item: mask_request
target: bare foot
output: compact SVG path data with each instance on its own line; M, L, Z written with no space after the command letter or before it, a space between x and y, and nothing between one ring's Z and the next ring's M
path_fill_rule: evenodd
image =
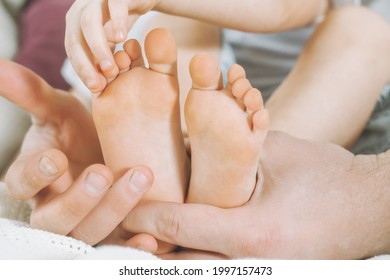
M133 166L142 164L151 168L155 176L154 183L149 192L145 195L145 200L155 200L177 202L183 202L189 177L189 164L181 131L179 100L179 93L177 77L177 51L175 43L169 32L163 29L155 29L149 33L145 41L145 53L148 60L149 67L145 67L140 46L136 40L130 40L125 43L124 50L115 54L115 58L121 72L117 78L111 82L102 94L93 100L93 116L101 144L106 165L114 172L115 179L117 178Z
M205 203L223 207L232 207L241 205L248 201L254 190L262 145L268 132L268 112L264 109L261 94L257 89L253 88L245 77L245 71L241 66L233 65L229 71L228 76L229 85L223 88L220 70L216 61L211 57L205 54L199 54L192 59L190 66L190 71L193 82L193 86L189 93L185 106L185 114L191 148L191 178L187 202Z

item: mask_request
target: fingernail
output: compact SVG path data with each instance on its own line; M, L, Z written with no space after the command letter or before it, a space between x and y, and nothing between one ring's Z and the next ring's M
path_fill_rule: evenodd
M115 37L116 41L123 41L125 38L124 33L122 31L118 31L117 33L116 31L116 35Z
M107 70L111 68L112 68L113 64L112 65L111 61L107 60L103 60L100 64L100 68L103 70Z
M115 80L116 76L115 78L108 78L107 80L107 84L108 84Z
M89 89L93 89L95 87L96 81L95 79L90 79L86 81L86 85Z
M90 194L96 196L100 195L102 192L106 187L108 183L105 177L102 176L94 172L89 172L86 177L84 185L85 186L85 190Z
M55 164L49 158L45 156L44 156L40 159L39 164L39 169L44 176L51 177L57 175L59 171Z
M136 170L135 170L130 178L129 183L130 187L136 192L141 193L145 191L149 186L150 185L150 181L146 175L140 171Z

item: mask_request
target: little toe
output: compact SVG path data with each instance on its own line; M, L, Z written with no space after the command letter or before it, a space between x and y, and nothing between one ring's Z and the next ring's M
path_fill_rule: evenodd
M253 115L253 120L252 118L253 126L253 130L256 131L265 132L268 130L269 122L269 115L268 110L264 109L263 109L256 111Z
M177 75L177 49L175 41L173 37L169 31L162 28L158 28L153 30L149 33L145 39L145 52L149 65L150 69L164 74L173 75Z
M141 47L138 41L134 39L129 39L131 40L126 41L123 46L124 51L126 52L131 62L130 68L131 67L137 67L144 66L144 64Z
M189 66L190 70L190 74L193 82L192 86L194 89L207 90L220 90L223 88L222 75L218 63L215 58L208 54L204 53L201 53L194 56L191 61Z

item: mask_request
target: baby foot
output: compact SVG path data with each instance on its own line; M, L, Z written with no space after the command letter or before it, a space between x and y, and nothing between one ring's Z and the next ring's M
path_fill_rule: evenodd
M102 94L93 100L93 117L99 136L106 165L113 171L115 179L123 174L131 167L137 165L146 165L152 169L154 176L154 184L143 200L155 200L177 202L183 202L189 177L189 164L181 131L179 100L179 94L176 63L177 57L177 49L172 36L165 29L156 29L149 33L145 41L145 52L149 66L145 67L140 46L136 40L129 40L124 45L124 51L117 52L115 56L116 62L120 70L119 76L109 84Z
M191 175L189 191L187 198L187 202L205 203L223 207L232 207L241 205L248 201L255 186L257 173L262 145L267 135L269 119L267 110L263 108L263 102L261 94L257 89L253 88L245 77L245 71L241 66L233 65L230 69L228 75L228 85L223 89L221 74L217 62L207 54L199 54L192 59L190 66L190 72L193 82L193 86L189 93L185 106L185 115L191 147Z

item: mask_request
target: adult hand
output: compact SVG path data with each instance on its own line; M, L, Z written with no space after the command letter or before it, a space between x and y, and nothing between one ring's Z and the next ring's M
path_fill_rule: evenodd
M387 174L378 167L377 156L355 156L336 145L309 142L291 137L281 133L270 132L262 151L262 157L258 184L249 202L239 208L223 209L208 205L192 204L177 204L157 202L141 205L133 210L123 223L124 228L136 232L148 232L158 239L185 247L216 252L231 258L251 257L270 258L362 258L389 252L390 193L386 179Z
M66 18L66 26L65 45L68 56L75 70L87 87L93 92L101 92L107 84L107 80L115 78L119 71L118 67L115 63L112 50L115 43L123 42L126 38L128 32L139 16L149 11L158 5L161 0L145 0L141 1L133 0L84 0L75 2L68 12Z
M6 184L10 194L16 198L29 201L32 207L31 221L32 227L70 236L90 244L96 244L105 238L113 231L149 188L153 180L153 175L148 168L140 166L131 169L114 183L111 171L102 164L103 160L98 138L89 112L77 99L66 92L54 89L36 75L27 69L9 61L0 60L0 81L2 85L0 94L22 108L31 113L33 123L26 135L19 156L9 169L6 175ZM116 236L115 243L122 243L126 242L130 245L136 245L137 239L130 241Z

